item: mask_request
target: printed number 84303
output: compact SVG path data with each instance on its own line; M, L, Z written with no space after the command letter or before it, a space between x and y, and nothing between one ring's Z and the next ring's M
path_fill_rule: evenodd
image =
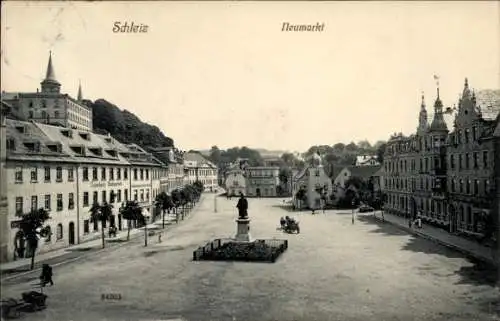
M117 293L108 293L104 294L101 294L101 300L121 300L121 294Z

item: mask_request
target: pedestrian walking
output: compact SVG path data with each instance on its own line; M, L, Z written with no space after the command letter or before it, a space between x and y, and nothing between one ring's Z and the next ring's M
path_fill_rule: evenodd
M40 278L42 286L45 286L48 282L52 287L54 284L54 283L52 279L53 274L52 273L52 268L51 266L47 264L43 264L42 267L42 272Z
M161 243L162 241L162 233L159 233L158 236L158 243Z

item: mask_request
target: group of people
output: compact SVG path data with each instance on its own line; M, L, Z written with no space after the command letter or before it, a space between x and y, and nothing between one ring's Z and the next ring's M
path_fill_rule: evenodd
M289 226L293 224L297 224L297 221L295 219L288 216L284 216L286 217L281 217L280 222L281 228L283 229L287 226Z

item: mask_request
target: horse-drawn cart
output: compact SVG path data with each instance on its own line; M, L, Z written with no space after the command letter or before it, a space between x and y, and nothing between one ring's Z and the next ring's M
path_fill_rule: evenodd
M33 291L22 293L22 299L14 299L12 298L0 301L1 315L2 319L7 319L16 318L20 316L20 312L32 312L44 309L46 307L45 303L48 295L39 292Z

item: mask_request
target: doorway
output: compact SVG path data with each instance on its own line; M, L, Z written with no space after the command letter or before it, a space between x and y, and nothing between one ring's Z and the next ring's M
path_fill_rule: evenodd
M75 227L73 222L70 222L69 225L69 235L68 233L69 239L69 243L70 245L74 245L75 243Z
M256 195L257 197L261 197L261 192L260 188L256 188Z

